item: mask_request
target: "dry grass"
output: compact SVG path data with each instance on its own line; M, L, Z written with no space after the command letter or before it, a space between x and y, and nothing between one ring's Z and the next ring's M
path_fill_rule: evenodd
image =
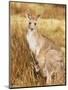
M10 35L11 33L10 40L11 40L10 43L10 61L11 59L10 68L11 66L10 71L11 71L10 80L10 86L14 87L18 87L22 86L20 87L36 86L45 86L46 84L46 80L38 74L39 75L35 75L33 67L32 63L33 64L32 60L33 58L31 56L30 52L26 39L26 20L24 16L24 11L28 9L28 8L30 9L32 14L37 14L41 13L42 16L38 23L38 28L39 32L45 36L46 36L53 40L57 45L58 46L62 47L65 51L65 34L64 36L65 30L65 18L64 20L65 16L65 10L64 6L56 6L44 4L45 5L38 4L34 5L36 4L19 3L15 3L11 2L10 5ZM58 80L53 84L61 84L60 77L59 80ZM43 11L39 12L40 8ZM45 10L44 8L45 6ZM56 12L57 10L57 14ZM46 11L46 15L45 13ZM64 83L63 81L62 83Z

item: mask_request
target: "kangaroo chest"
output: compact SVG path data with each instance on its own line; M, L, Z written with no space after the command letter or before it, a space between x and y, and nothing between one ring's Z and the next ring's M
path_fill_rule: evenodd
M27 39L30 49L34 52L32 53L36 53L35 54L39 52L40 48L40 45L38 39L36 35L34 35L34 32L28 32L27 35Z

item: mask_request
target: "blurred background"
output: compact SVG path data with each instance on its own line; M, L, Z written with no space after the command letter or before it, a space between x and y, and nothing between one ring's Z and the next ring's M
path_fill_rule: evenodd
M28 11L28 10L33 14L35 15L38 14L42 15L43 18L54 18L61 19L65 18L65 5L60 4L62 5L58 4L53 4L55 5L49 4L43 4L37 3L39 4L35 3L27 3L13 2L9 2L11 3L10 6L11 12L10 13L11 15L18 14L23 15L24 17L24 13Z
M39 75L35 75L33 68L33 67L32 63L33 64L32 60L33 58L31 57L30 50L27 43L26 38L27 25L26 22L25 14L29 12L34 16L39 15L39 13L41 17L40 18L38 21L38 26L37 26L39 31L42 35L46 36L52 40L57 46L58 47L62 48L63 51L65 51L65 9L66 9L65 5L52 4L48 4L32 3L16 2L10 2L10 7L9 5L10 13L10 63L11 61L10 66L10 86L13 87L20 87L37 86L45 86L46 84L46 80L42 77ZM63 84L65 83L65 79L61 77L60 78L60 74L59 77L54 79L53 81L53 85Z

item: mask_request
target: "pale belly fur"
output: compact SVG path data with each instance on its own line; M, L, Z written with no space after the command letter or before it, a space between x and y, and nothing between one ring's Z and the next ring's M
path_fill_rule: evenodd
M34 54L38 54L40 50L41 46L39 43L38 39L36 38L37 37L33 35L33 32L31 32L27 34L27 40L29 44L29 48L31 49Z

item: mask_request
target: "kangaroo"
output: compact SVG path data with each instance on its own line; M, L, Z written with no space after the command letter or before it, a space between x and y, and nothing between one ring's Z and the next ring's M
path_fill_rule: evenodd
M60 48L57 47L54 42L46 37L45 37L42 35L41 34L37 29L37 20L38 20L40 16L39 15L36 17L32 17L32 16L28 14L27 17L26 15L28 25L27 26L27 33L26 38L30 49L35 56L36 59L38 63L38 66L35 66L37 72L40 70L43 77L45 77L48 79L46 81L47 85L51 85L52 83L52 76L55 72L56 73L62 72L63 74L64 68L63 54L60 49Z

